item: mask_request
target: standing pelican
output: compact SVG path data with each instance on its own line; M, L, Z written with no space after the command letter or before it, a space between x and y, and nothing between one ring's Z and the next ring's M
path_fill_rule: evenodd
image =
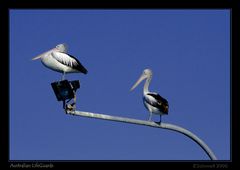
M131 91L135 88L136 88L138 84L145 79L146 79L143 90L143 99L144 105L150 113L149 117L149 121L151 121L152 116L152 112L154 114L160 115L160 122L158 123L161 123L161 117L162 115L166 115L168 114L169 104L168 106L168 101L162 97L157 93L153 92L149 92L148 88L152 77L152 71L149 69L145 69L140 77L130 90Z
M42 61L43 65L53 70L58 72L63 73L62 77L62 81L64 79L65 75L65 73L82 73L87 74L87 69L82 66L82 65L74 56L67 54L67 45L65 44L59 44L54 48L35 57L31 60L35 60L41 58L41 63Z

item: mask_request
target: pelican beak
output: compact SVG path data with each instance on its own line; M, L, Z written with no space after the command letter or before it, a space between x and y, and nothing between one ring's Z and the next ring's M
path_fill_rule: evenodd
M143 73L140 77L132 87L130 90L131 91L135 89L143 80L147 78L148 77L144 74Z
M33 58L32 59L32 60L36 60L42 57L42 55L39 55Z
M39 59L48 53L49 53L56 49L57 48L53 48L53 49L47 51L33 58L32 59L32 60L36 60Z

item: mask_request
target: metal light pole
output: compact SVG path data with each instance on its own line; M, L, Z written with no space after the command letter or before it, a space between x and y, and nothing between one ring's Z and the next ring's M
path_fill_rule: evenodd
M170 130L178 132L183 134L195 141L207 154L211 160L218 160L212 151L201 139L191 132L179 126L173 125L174 124L162 123L158 124L158 123L151 121L147 121L129 118L116 116L112 116L104 114L93 113L89 112L77 111L75 110L76 106L76 90L81 87L80 86L80 82L77 80L73 81L63 80L64 81L50 83L53 89L58 101L63 101L63 107L65 110L67 114L75 115L80 116L92 118L102 119L106 120L122 122L148 126L157 128L161 128ZM74 99L74 102L71 104L67 104L71 99ZM68 99L67 103L66 102Z
M167 123L163 123L159 124L152 121L147 121L129 118L122 117L116 116L112 116L104 114L102 114L87 112L70 110L66 110L66 113L73 115L81 116L85 117L101 119L107 120L120 122L129 123L135 124L148 126L157 128L161 128L170 130L178 132L185 135L190 138L194 141L204 150L211 160L217 160L216 156L203 140L202 140L194 134L188 130L183 128L182 127Z

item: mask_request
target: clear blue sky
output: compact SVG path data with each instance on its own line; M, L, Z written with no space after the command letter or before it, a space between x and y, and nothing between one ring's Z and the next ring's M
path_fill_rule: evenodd
M142 100L143 83L132 92L129 91L144 69L149 67L153 72L153 78L150 87L150 91L157 92L169 101L170 108L169 115L163 117L162 122L179 125L191 131L206 142L220 160L230 160L230 154L230 10L225 10L10 10L10 160L209 160L208 156L197 144L182 134L166 130L136 125L66 115L62 107L62 103L57 101L50 84L61 79L61 74L45 68L39 60L31 61L33 57L61 43L67 43L69 47L69 53L78 58L89 71L88 75L78 74L69 74L65 77L69 80L80 80L81 86L77 93L77 110L87 111L125 117L147 120L149 114L143 105ZM158 121L160 116L153 116L153 120Z

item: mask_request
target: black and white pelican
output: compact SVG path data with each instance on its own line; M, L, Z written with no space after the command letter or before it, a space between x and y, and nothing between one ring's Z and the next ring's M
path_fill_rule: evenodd
M143 101L144 105L146 108L150 113L149 118L148 120L151 121L152 115L153 114L160 115L160 122L158 123L161 123L161 116L163 115L167 115L168 113L169 108L168 101L161 96L157 93L153 92L149 92L149 85L152 78L152 71L149 69L145 69L140 77L130 90L131 91L137 87L144 79L146 79L143 90Z
M62 77L62 81L64 79L65 75L65 73L80 73L87 74L87 69L83 67L83 65L73 56L69 54L67 54L67 46L65 43L57 45L55 48L54 48L39 55L33 58L32 60L40 59L41 57L41 62L42 62L44 66L58 72L63 73Z

